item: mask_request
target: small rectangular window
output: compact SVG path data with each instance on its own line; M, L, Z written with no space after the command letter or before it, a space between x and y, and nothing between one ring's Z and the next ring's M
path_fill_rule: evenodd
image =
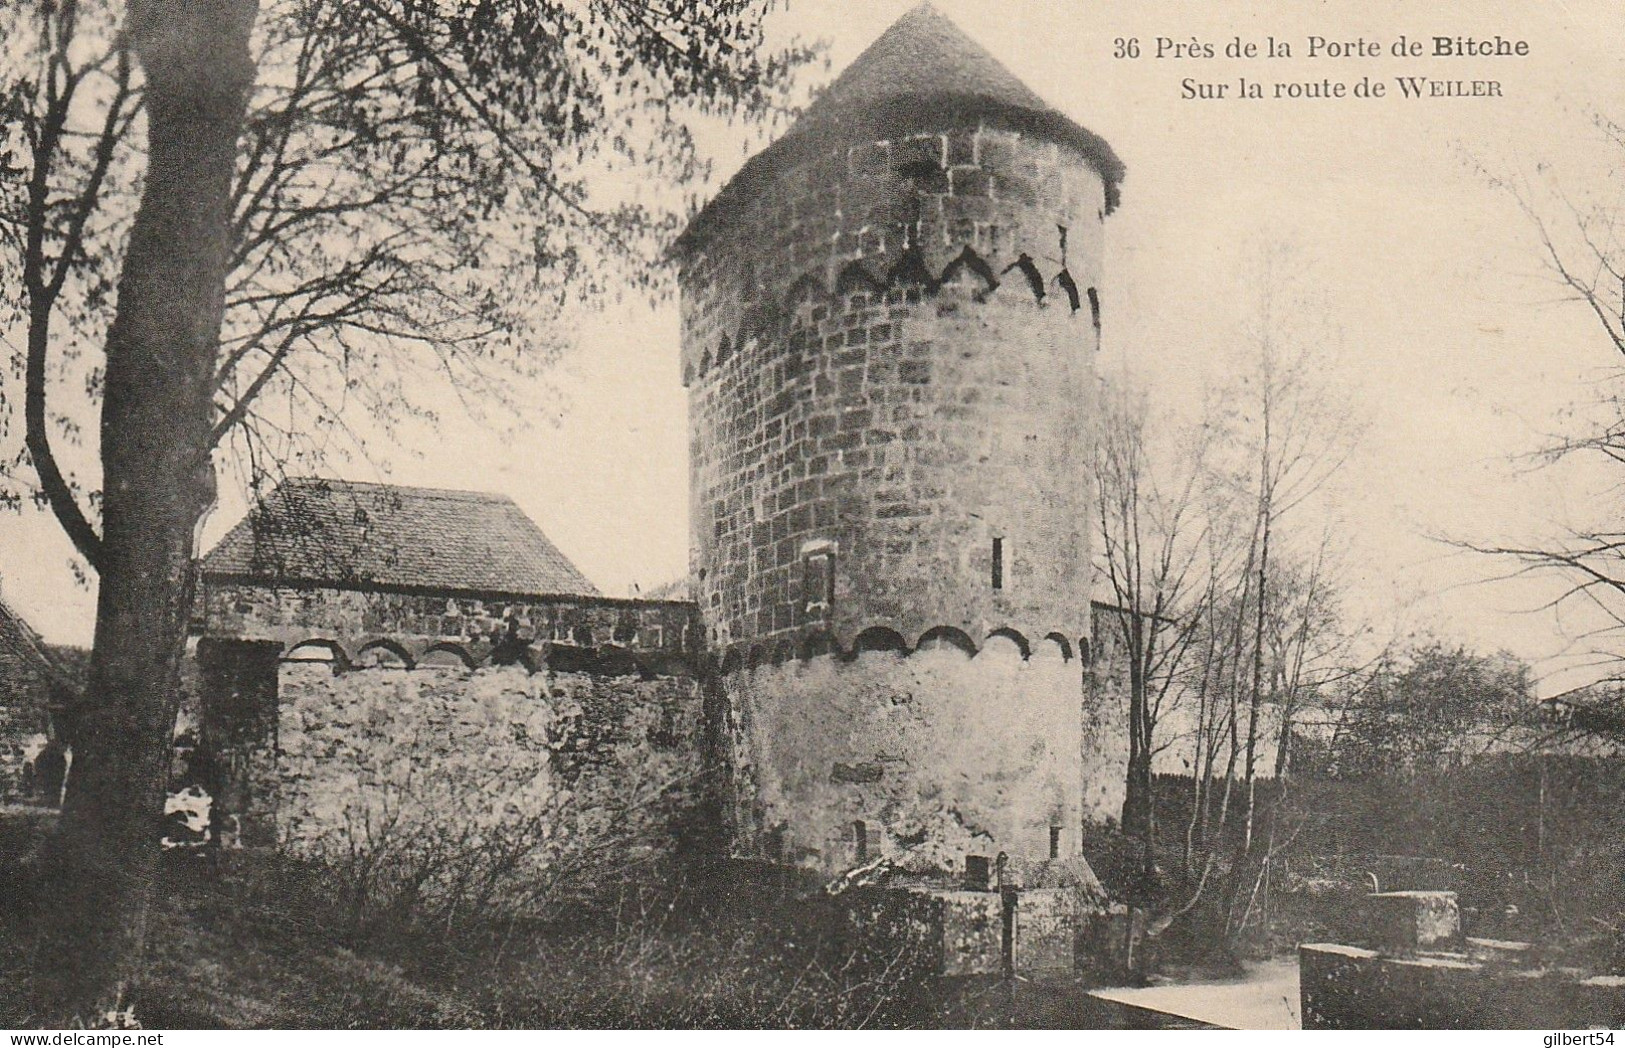
M992 542L991 577L991 586L993 590L1002 590L1004 578L1003 537L993 537Z
M861 863L867 861L868 855L868 839L866 823L860 820L853 823L853 834L856 862Z
M1053 826L1049 828L1049 857L1051 860L1060 858L1060 853L1062 832L1062 828L1057 826Z
M832 546L821 546L803 550L803 600L806 613L813 616L827 616L832 608L835 594L835 552Z

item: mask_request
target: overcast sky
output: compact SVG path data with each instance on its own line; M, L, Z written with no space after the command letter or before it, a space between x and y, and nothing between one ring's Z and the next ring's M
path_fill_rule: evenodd
M1480 170L1559 183L1579 198L1620 190L1602 177L1609 157L1589 114L1625 119L1625 6L1611 0L1443 3L1074 2L938 0L937 5L1056 107L1109 140L1128 167L1121 209L1108 220L1103 369L1146 373L1169 403L1189 404L1233 365L1260 252L1287 251L1319 306L1304 326L1323 333L1333 363L1326 373L1367 425L1331 503L1346 535L1352 608L1535 660L1548 692L1585 679L1554 615L1534 612L1546 588L1479 585L1497 566L1453 552L1428 537L1521 538L1618 501L1601 476L1520 468L1513 457L1539 445L1617 364L1582 310L1563 302L1543 269L1529 223ZM511 440L456 421L440 427L398 458L387 476L358 466L356 478L508 492L606 593L673 580L686 571L686 399L678 381L675 309L630 305L584 323L577 350L549 377L563 398L544 397L530 430ZM94 596L73 584L67 546L46 516L0 516L0 592L51 640L86 643ZM894 0L839 3L796 0L773 16L772 33L827 38L835 75L911 4ZM1390 98L1262 101L1182 99L1181 80L1234 84L1241 75L1258 82L1384 81ZM1388 51L1401 34L1426 41L1439 34L1528 41L1528 57L1392 59ZM1500 98L1396 98L1398 75L1499 82ZM1379 41L1384 58L1312 60L1302 55L1309 36ZM724 177L744 160L741 131L708 126L702 139ZM1235 36L1264 45L1270 35L1293 46L1292 60L1225 60L1222 49ZM1154 59L1156 37L1214 45L1215 60ZM208 523L207 546L244 511L232 493ZM1113 59L1115 40L1138 38L1140 59Z

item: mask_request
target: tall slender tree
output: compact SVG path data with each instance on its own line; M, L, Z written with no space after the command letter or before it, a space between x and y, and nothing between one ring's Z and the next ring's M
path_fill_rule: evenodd
M60 0L0 12L8 47L0 89L8 133L0 147L0 273L22 275L6 329L24 328L25 450L8 474L49 506L99 581L95 645L85 697L68 719L74 762L64 813L49 853L54 903L37 956L35 994L42 1022L98 1021L129 1006L138 983L187 621L199 524L215 498L217 465L243 461L254 478L346 422L346 399L356 398L385 424L415 411L409 373L431 371L473 405L499 400L502 369L535 365L535 340L570 302L659 287L654 247L677 218L663 201L595 196L594 178L625 164L676 185L701 175L679 108L761 117L806 50L761 51L766 0L726 0L697 9L654 1L485 0L453 6L417 0L200 0L185 4ZM82 429L62 370L74 364L101 422L93 444L99 467L76 479L57 457L58 442ZM275 416L264 407L274 394L286 405Z

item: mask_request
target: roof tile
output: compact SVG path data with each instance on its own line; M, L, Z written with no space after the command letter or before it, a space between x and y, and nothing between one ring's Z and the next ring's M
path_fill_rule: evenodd
M551 542L511 499L503 495L300 477L283 482L225 536L203 560L203 573L324 584L406 586L436 590L541 595L600 596L599 591Z

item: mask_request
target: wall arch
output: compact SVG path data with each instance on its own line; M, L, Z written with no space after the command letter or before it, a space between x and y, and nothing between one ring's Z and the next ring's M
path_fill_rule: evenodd
M1002 639L1011 641L1019 652L1022 659L1029 659L1032 653L1028 640L1022 633L1012 627L1002 627L991 631L988 635L987 640Z
M976 656L978 649L973 639L962 630L952 626L940 625L924 632L915 646L915 651L939 649L945 647L954 647L968 656Z
M280 657L281 662L307 663L318 662L331 664L335 670L347 669L352 666L352 661L344 648L338 641L324 638L311 638L294 644L287 648Z
M463 646L447 642L441 642L428 647L420 657L417 663L419 667L434 666L451 666L455 662L470 670L477 668L480 661Z
M992 268L970 245L966 245L958 256L948 263L938 281L939 286L951 283L966 275L974 276L983 282L982 294L996 290L1001 284Z
M803 305L816 305L827 301L829 296L822 282L811 273L803 275L791 284L785 295L785 304L788 311L793 312Z
M397 642L387 639L377 639L362 645L356 654L355 663L358 667L373 668L388 668L387 660L392 658L398 661L403 668L414 669L415 661L407 649Z
M1070 661L1073 657L1073 646L1064 634L1057 632L1047 634L1040 646L1040 651L1046 648L1058 652L1063 661Z
M868 268L860 261L852 261L842 267L836 280L835 292L838 297L858 293L883 293L886 289L884 284L872 274Z
M894 629L882 626L872 626L859 633L852 644L852 652L854 656L867 651L879 652L883 651L894 652L901 655L909 653L909 648L905 637Z

